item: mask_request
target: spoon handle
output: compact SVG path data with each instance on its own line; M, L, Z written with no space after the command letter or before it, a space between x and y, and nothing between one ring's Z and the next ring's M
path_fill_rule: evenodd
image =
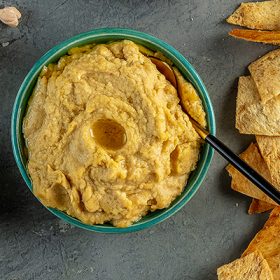
M270 183L244 161L232 151L224 144L218 139L212 135L208 134L205 139L206 142L210 144L213 148L229 162L241 173L267 195L279 205L280 205L280 192Z

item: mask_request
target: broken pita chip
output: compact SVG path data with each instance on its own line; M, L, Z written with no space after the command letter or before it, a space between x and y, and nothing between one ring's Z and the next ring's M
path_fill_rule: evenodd
M280 96L275 97L264 104L262 103L257 90L256 86L254 82L250 76L243 76L239 78L238 87L238 91L236 107L236 127L240 133L246 134L265 135L280 135Z
M265 212L270 210L277 206L274 205L257 199L252 199L252 201L248 210L248 214L257 214Z
M280 137L258 136L256 136L256 138L261 154L265 161L271 174L272 182L279 191L280 189ZM279 125L280 127L280 123L279 121Z
M249 65L249 70L254 81L256 85L261 99L264 103L280 94L280 48L270 52L265 55L259 59Z
M280 279L280 240L279 236L280 232L280 205L272 211L268 220L265 224L263 229L258 232L245 251L242 256L246 256L251 254L253 252L257 251L261 252L263 256L267 261L272 271L274 279Z
M231 165L227 167L228 174L232 177L231 186L232 189L253 198L256 198L261 200L272 204L277 205L276 203L259 189L244 176ZM271 183L271 177L267 166L265 162L260 153L256 144L253 143L239 156L266 179Z
M218 280L243 280L247 279L254 280L274 280L272 272L267 262L260 252L256 251L251 253L246 256L236 260L228 264L224 265L217 270Z
M269 218L266 222L264 226L265 227L273 225L276 223L279 223L280 215L280 206L278 206L273 209L273 210L270 214Z
M277 45L280 45L280 32L278 31L264 31L254 30L238 29L234 29L228 33L231 36L238 39L242 39L248 41L261 43Z
M247 27L251 29L268 30L280 30L280 0L276 0L274 1L253 2L245 3L241 3L240 7L229 17L228 16L227 22L231 24L243 26Z

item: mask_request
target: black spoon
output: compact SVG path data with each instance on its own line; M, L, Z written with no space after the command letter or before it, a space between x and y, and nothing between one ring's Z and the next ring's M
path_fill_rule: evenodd
M182 105L182 107L192 123L193 126L197 133L221 155L230 163L241 173L274 201L280 206L280 192L269 182L251 167L237 155L218 139L212 135L206 130L190 116L186 109ZM178 83L176 76L173 69L165 62L157 58L153 57L149 57L154 64L155 64L157 68L177 90L180 98L180 83Z

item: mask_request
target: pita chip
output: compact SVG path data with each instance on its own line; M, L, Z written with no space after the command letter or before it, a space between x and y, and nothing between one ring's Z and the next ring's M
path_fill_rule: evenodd
M261 154L265 161L271 174L272 182L275 186L277 188L280 190L280 137L258 136L256 136L256 138ZM280 123L279 121L279 125L280 127Z
M248 210L248 214L257 214L265 212L270 210L277 206L274 205L257 199L252 199L252 201Z
M274 280L272 272L267 262L264 258L260 252L256 251L247 255L228 264L224 265L217 270L218 280L243 280L247 279L254 280Z
M246 3L242 3L240 6L227 20L228 23L247 27L251 29L268 30L280 30L280 1L278 0L273 1L253 2Z
M253 80L250 76L242 76L239 78L237 99L236 108L236 127L240 133L246 134L265 135L280 135L280 96L276 97L264 104L262 103L260 98L255 84Z
M255 83L262 101L264 103L280 94L280 48L270 52L265 55L259 59L250 64L248 68ZM280 22L280 17L279 20Z
M232 189L253 198L257 198L258 199L272 204L277 205L277 204L259 189L244 176L231 165L227 167L228 174L232 177L231 186ZM271 178L270 173L266 164L260 153L256 144L252 143L243 153L241 153L240 157L265 178L271 182Z
M238 39L242 39L248 41L260 43L271 44L276 45L280 45L280 31L262 31L258 30L240 29L234 29L228 33L231 36Z
M279 239L280 231L280 205L272 211L268 220L265 224L262 230L260 230L251 242L248 247L245 251L242 256L246 256L251 254L253 252L257 251L261 252L261 253L268 263L273 273L274 279L280 279L280 237Z

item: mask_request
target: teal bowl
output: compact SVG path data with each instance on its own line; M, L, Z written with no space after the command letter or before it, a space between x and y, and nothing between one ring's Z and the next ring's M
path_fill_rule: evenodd
M50 50L37 61L25 78L19 90L14 104L11 123L11 136L13 151L16 162L21 174L29 189L32 191L32 184L27 169L27 159L24 150L25 144L22 132L22 123L29 97L31 95L39 74L44 66L57 61L61 56L65 55L70 48L84 45L90 43L103 43L115 40L127 39L140 44L150 49L159 51L172 61L176 67L180 70L184 77L190 81L194 85L198 92L202 101L207 117L208 128L211 133L215 135L215 117L210 99L206 89L201 79L191 64L186 59L186 58L170 45L148 34L129 29L111 28L106 28L102 29L98 29L77 35L57 45ZM109 224L99 225L87 225L63 212L49 207L48 210L61 219L71 224L87 230L104 233L124 233L138 231L152 226L163 221L174 214L184 206L195 194L205 177L213 156L213 149L206 143L203 147L197 168L192 173L182 194L175 199L169 208L150 213L134 224L126 228L117 228Z

